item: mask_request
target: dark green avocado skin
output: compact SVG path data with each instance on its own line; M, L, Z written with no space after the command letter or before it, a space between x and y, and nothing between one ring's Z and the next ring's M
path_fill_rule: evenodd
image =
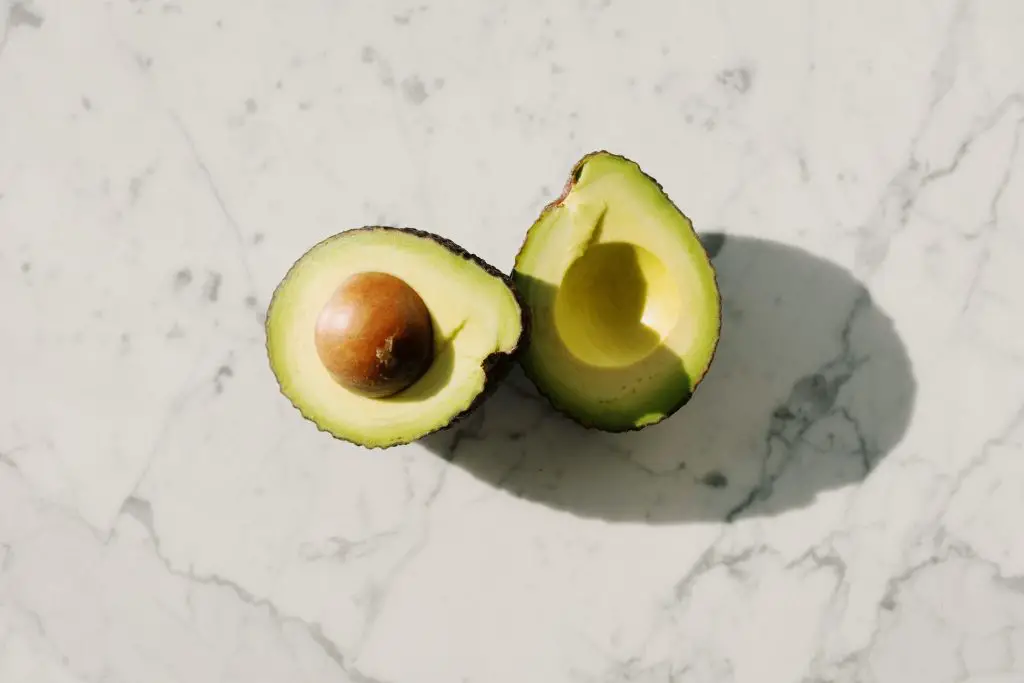
M523 367L524 373L531 381L539 395L543 397L555 411L583 427L590 430L614 433L636 432L667 420L687 404L713 364L720 344L722 320L719 315L715 347L713 348L707 370L699 377L691 378L690 389L674 406L667 410L665 415L659 422L640 426L627 426L619 428L599 427L567 410L545 392ZM634 167L645 179L654 184L669 203L682 213L678 206L671 200L661 184L641 168L638 163L625 156L601 149L589 152L580 158L573 166L559 196L544 206L532 225L536 225L549 212L561 204L566 198L580 178L584 166L592 158L598 156L609 156L626 162ZM516 356L518 358L524 350L524 336L521 340ZM531 235L529 229L521 244L525 245ZM702 240L700 244L711 261L711 256ZM528 308L520 298L520 306L525 312ZM721 291L715 275L715 287ZM513 267L513 283L517 274Z
M434 241L456 255L477 265L487 273L497 278L507 286L515 297L520 309L522 330L516 347L508 353L494 353L485 358L482 364L486 378L484 387L474 400L466 409L452 417L447 423L420 438L424 438L439 431L446 430L471 415L492 395L508 375L524 345L524 341L529 338L531 319L528 309L523 303L511 276L505 274L483 259L449 239L428 231L404 226L368 225L349 229L343 233L370 232L399 232ZM333 434L313 422L317 429L340 441L348 442L368 450L383 450L408 443L404 442L383 446L368 446L349 441ZM319 245L336 238L341 232L327 237L310 247L307 252ZM291 269L289 269L274 292L288 279ZM269 316L266 316L265 331L269 323ZM284 396L282 388L278 381L278 388Z

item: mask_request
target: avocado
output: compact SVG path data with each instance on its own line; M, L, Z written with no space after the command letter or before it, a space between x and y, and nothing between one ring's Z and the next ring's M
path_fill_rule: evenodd
M554 407L585 426L612 432L635 430L662 421L686 404L708 370L716 351L721 327L721 300L713 266L689 219L673 204L660 185L633 161L605 150L588 154L576 163L560 197L545 207L530 228L514 262L513 281L531 317L531 334L519 355L525 373Z
M528 314L519 302L511 280L477 256L436 234L405 227L369 226L342 231L313 246L292 265L272 295L266 318L266 343L270 365L283 395L311 422L334 437L369 448L384 448L410 442L450 425L475 408L507 372L527 328Z

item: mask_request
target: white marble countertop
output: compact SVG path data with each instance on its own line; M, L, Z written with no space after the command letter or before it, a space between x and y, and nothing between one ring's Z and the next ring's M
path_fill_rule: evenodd
M1015 0L717 3L609 0L429 3L334 1L3 0L0 7L0 677L2 683L612 683L1006 683L1024 681L1024 102L1024 4ZM724 336L713 369L691 404L664 424L622 437L583 431L549 411L519 374L456 433L384 452L361 451L322 435L278 394L264 353L263 314L274 286L297 255L330 233L368 223L405 224L446 235L507 271L527 227L583 153L602 148L629 156L660 181L708 239L725 299Z

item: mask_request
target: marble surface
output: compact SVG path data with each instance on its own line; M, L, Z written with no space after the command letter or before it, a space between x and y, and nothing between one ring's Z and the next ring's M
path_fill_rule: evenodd
M1024 102L1024 3L1016 1L876 0L855 3L580 0L571 2L137 1L2 0L0 14L0 676L2 683L456 683L1006 683L1024 681ZM518 373L481 411L455 431L387 452L363 452L320 434L278 394L264 354L263 313L274 286L295 257L326 235L367 222L409 225L447 235L507 272L526 227L583 153L600 147L636 159L692 217L715 256L725 303L723 339L714 367L689 407L663 424L629 436L585 432L552 413Z

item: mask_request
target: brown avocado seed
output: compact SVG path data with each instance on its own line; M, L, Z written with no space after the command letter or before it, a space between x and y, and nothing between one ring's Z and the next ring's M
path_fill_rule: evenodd
M321 361L338 383L352 391L372 398L383 398L399 393L420 379L430 367L433 357L433 332L430 314L422 298L404 281L390 274L379 272L366 272L353 275L341 284L324 306L316 322L315 345Z

